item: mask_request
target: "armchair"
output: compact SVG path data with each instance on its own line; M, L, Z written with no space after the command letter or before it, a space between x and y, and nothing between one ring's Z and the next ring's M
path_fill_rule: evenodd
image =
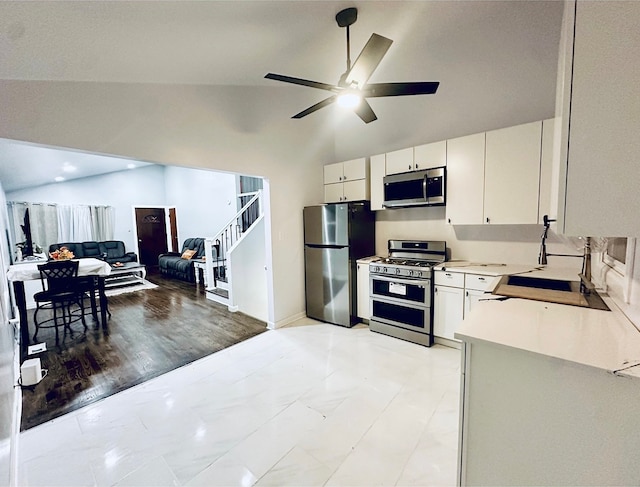
M204 238L187 238L184 242L180 253L174 252L170 252L159 255L158 260L159 267L162 274L167 276L176 278L190 282L195 282L195 271L192 259L202 259L205 255ZM196 251L191 258L183 258L182 256L187 250Z

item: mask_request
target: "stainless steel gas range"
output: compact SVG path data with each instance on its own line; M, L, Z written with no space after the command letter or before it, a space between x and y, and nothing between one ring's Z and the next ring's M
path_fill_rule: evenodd
M446 260L446 241L393 240L388 240L389 257L370 264L370 330L430 347L433 343L433 291L432 268Z

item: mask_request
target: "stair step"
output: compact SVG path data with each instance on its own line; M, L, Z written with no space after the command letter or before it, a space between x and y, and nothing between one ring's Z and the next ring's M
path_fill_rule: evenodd
M228 300L229 294L227 289L215 288L213 289L207 290L208 292L224 298L227 298Z

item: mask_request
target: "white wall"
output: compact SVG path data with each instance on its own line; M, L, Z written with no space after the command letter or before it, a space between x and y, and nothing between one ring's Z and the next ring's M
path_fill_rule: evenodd
M199 237L212 237L226 225L237 211L236 175L229 173L166 166L165 170L166 206L176 206L177 210L178 236L179 246L186 238Z
M263 321L268 321L267 294L267 282L265 266L265 221L262 216L241 239L229 254L230 271L229 271L232 301L233 305L237 306L239 311Z

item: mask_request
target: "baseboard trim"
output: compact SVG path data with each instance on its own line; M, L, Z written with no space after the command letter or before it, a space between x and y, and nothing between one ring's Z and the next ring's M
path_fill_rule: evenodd
M18 334L14 338L14 393L13 398L14 402L12 424L12 428L10 442L10 461L9 484L12 487L17 487L20 485L19 476L19 448L20 428L22 408L22 390L19 385L20 373L20 349L19 332L15 327L13 332Z
M281 320L279 320L274 323L268 322L268 328L273 329L281 328L286 326L298 320L306 317L306 312L302 311L302 312L297 313Z
M229 311L233 313L239 311L239 306L235 305L229 305L228 308Z

